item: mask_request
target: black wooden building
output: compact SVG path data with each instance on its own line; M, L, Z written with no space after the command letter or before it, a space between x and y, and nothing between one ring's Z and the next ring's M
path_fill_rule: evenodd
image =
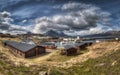
M45 49L45 47L36 45L34 44L28 44L20 42L10 41L3 41L3 45L6 47L8 47L11 52L15 55L26 58L30 57L37 56L46 52Z

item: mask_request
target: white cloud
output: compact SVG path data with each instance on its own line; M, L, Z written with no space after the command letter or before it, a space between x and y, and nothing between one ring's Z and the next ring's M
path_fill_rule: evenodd
M38 18L35 20L35 24L30 26L21 26L10 24L14 21L11 17L11 14L9 12L3 11L5 12L0 12L0 21L2 24L0 26L0 32L7 33L17 34L17 33L21 34L23 33L27 33L27 31L32 31L34 33L44 33L50 30L53 30L59 32L63 32L68 35L84 35L100 33L115 29L119 29L119 25L118 24L118 28L115 26L110 27L107 23L111 20L110 16L111 14L107 12L101 10L100 8L90 4L78 3L74 2L70 2L63 5L61 4L57 6L56 5L52 7L56 10L59 10L60 12L61 13L55 12L57 13L50 15L52 16L46 16ZM20 14L23 17L28 17L35 12L37 11L31 11L33 8L33 6L32 6L28 8L20 8L21 10L14 11L14 14L13 12L12 16L16 16ZM23 20L22 23L25 23L29 21L30 20ZM44 11L47 13L48 13L48 11ZM25 12L26 13L22 14L21 13ZM38 10L39 8L35 9Z
M13 21L15 21L10 17L11 15L9 12L5 11L4 12L0 12L0 32L3 33L17 34L27 33L25 32L27 32L27 28L25 27L20 26L18 25L14 25L10 23Z
M4 12L0 12L0 22L6 24L8 24L14 20L11 18L10 19L11 13L10 13L6 11L2 11Z
M65 4L60 8L63 10L69 10L82 9L92 7L92 5L90 4L77 3L73 2L70 2Z
M5 11L1 12L1 15L4 15L2 16L6 15L7 17L12 15L10 14L12 13L6 12L8 11Z
M73 35L73 36L80 35L86 35L97 34L102 33L113 30L113 29L108 26L105 26L98 24L97 27L93 27L87 30L75 31L71 33L70 31L65 31L65 34L70 36Z
M76 32L72 34L76 34L78 35L82 33L79 31L86 29L87 29L89 30L84 30L86 31L85 32L88 31L86 34L88 34L89 31L90 31L90 35L91 34L93 30L94 32L92 33L96 33L101 31L96 31L96 28L94 30L94 26L95 27L100 28L97 26L97 22L104 22L102 23L106 22L105 23L109 21L110 17L109 18L110 14L108 13L103 11L99 8L95 6L89 4L75 3L66 3L68 4L63 4L65 5L61 6L61 10L62 10L65 12L61 14L57 14L49 17L41 17L36 19L36 24L34 26L33 33L44 33L50 30L61 31L65 33L67 33L65 32L70 30L70 29L74 31L72 32ZM101 29L103 28L99 29L97 30L103 30ZM90 28L93 27L93 29ZM83 34L84 31L82 32Z

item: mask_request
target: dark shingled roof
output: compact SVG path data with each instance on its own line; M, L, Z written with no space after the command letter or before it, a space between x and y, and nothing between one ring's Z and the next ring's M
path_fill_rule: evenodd
M64 48L67 49L71 48L75 48L75 46L73 45L65 45Z
M55 46L55 44L50 42L44 42L46 43L41 43L40 46Z
M3 42L15 48L24 52L28 51L33 48L37 46L34 44L28 44L20 42L10 41L5 41Z
M65 49L74 48L77 46L82 46L86 43L82 42L84 43L78 43L72 44L68 45L70 44L64 46Z
M87 43L83 42L80 42L82 43L76 43L75 46L82 46Z

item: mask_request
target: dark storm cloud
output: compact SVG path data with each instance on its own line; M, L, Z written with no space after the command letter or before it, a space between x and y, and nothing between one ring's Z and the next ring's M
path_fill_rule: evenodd
M0 24L0 29L4 30L8 30L10 26L6 24Z
M44 33L50 30L53 30L59 32L63 32L68 35L76 35L91 34L100 33L111 30L119 30L120 28L120 24L118 18L120 17L119 14L117 14L115 13L119 11L119 5L120 1L119 0L113 1L115 0L109 0L109 3L108 0L74 0L0 0L0 10L3 11L5 10L10 12L13 14L8 14L12 16L10 17L2 18L2 20L1 21L5 24L0 25L0 32L4 32L17 33L23 33L29 30L34 33ZM118 20L111 18L111 14L113 12L114 15L112 15L113 16L115 17L115 15L117 16L117 19ZM107 12L104 10L108 10ZM109 21L114 20L111 22ZM12 25L11 23L12 20ZM35 25L34 23L35 21ZM15 24L17 25L14 25ZM30 26L27 26L28 25Z
M13 19L9 17L12 15L8 12L4 11L5 12L0 12L0 32L3 33L9 33L13 34L16 33L14 34L19 33L25 33L26 32L25 28L21 27L22 26L13 25L12 26L11 21L13 21Z
M99 21L105 22L105 19L109 19L110 14L101 10L100 8L89 4L78 3L74 2L71 2L64 4L61 6L58 7L63 11L64 11L64 13L55 15L53 16L47 17L43 17L36 19L36 24L33 30L34 33L42 33L46 32L50 30L63 31L67 31L71 30L76 31L80 31L82 28L82 30L86 29L90 29L92 27L97 27L97 24L95 24ZM76 9L77 7L77 11Z

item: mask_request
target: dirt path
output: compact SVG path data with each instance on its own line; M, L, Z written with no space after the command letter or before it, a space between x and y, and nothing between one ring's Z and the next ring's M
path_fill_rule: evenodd
M52 56L52 55L56 54L57 50L52 52L51 52L48 54L44 54L40 56L39 56L36 58L28 59L31 60L35 63L38 63L42 61L46 60Z

